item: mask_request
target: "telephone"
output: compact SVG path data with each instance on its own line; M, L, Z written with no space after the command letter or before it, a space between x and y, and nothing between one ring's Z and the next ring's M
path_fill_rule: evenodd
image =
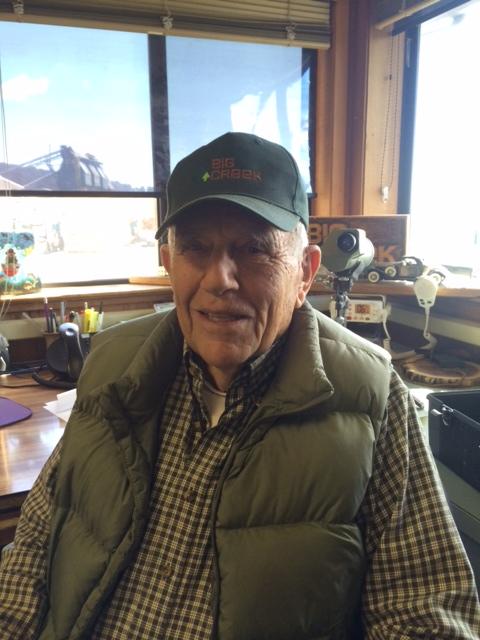
M0 372L8 371L10 362L9 353L9 344L6 338L0 333Z
M89 342L81 338L77 324L69 322L59 325L59 338L50 344L46 352L46 360L48 369L56 376L50 379L42 377L37 373L32 374L33 379L38 383L45 386L64 389L71 389L75 387L84 363L85 358L88 353Z

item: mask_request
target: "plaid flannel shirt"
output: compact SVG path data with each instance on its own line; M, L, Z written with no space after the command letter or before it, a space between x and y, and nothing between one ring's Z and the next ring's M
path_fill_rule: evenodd
M207 411L202 399L203 371L194 355L188 350L168 396L161 425L162 437L151 501L151 517L136 559L123 575L96 623L91 640L167 639L172 640L209 640L212 626L211 587L210 505L218 476L234 438L266 390L281 353L281 341L271 351L245 367L227 392L225 412L216 428L209 428ZM387 417L377 442L373 474L358 517L364 536L369 567L363 593L364 638L375 640L402 640L422 638L473 640L480 639L480 610L472 573L448 507L412 399L396 373L392 374ZM25 502L13 547L0 567L0 640L25 640L36 638L39 614L46 596L45 577L47 543L56 471L61 455L61 441L45 466Z

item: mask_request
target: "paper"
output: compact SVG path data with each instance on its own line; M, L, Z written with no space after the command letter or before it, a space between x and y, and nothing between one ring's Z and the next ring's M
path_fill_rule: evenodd
M73 389L57 394L57 399L46 403L43 407L63 421L67 422L76 399L76 389Z

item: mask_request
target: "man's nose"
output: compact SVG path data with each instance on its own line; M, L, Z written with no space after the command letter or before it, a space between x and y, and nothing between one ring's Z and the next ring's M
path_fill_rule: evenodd
M219 251L212 253L206 267L203 279L203 284L204 288L215 295L221 295L229 290L238 289L237 270L237 264L231 255L226 251Z

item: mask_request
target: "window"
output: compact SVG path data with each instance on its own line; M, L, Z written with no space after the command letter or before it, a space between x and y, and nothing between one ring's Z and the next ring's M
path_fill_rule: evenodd
M155 198L111 197L31 197L3 198L1 202L0 232L26 232L34 236L34 249L28 261L28 270L43 283L66 283L126 279L134 275L151 275L157 263L157 250L155 236L157 225L157 203ZM11 247L12 241L6 236L4 242L0 242L0 259ZM18 281L23 280L23 274L18 273Z
M311 191L310 143L309 139L310 89L314 52L291 47L175 37L169 37L166 42L169 123L171 167L187 154L202 144L230 130L253 133L283 145L288 148L297 161L306 185Z
M28 190L82 191L86 190L151 191L153 187L147 35L89 29L0 22L0 33L2 72L2 89L4 104L9 167L0 165L0 175Z
M418 51L416 63L411 68L416 74L416 82L409 81L407 68L406 85L406 105L412 107L409 125L413 124L411 165L403 156L404 181L402 186L410 201L403 209L411 212L411 244L409 252L422 257L429 263L468 268L476 275L480 275L480 199L478 195L478 150L480 146L480 86L477 80L480 55L480 0L471 0L424 22L407 33L409 53Z
M154 237L157 220L157 201L153 193L153 180L148 57L148 38L144 35L88 29L0 22L0 54L2 89L4 157L0 157L0 188L6 189L6 196L0 198L1 264L8 252L22 253L15 245L15 234L25 232L33 236L34 248L27 261L29 266L3 281L6 291L24 290L32 284L31 272L42 284L120 279L153 272L158 260ZM64 196L75 191L76 197ZM95 197L101 191L104 197Z
M33 234L34 248L30 263L43 284L113 280L154 273L158 264L158 251L154 237L167 178L177 161L195 148L228 130L252 132L285 145L297 159L307 186L312 191L311 109L314 51L291 47L177 37L164 37L95 29L0 22L1 123L4 157L0 154L0 233L5 241L8 232ZM3 242L0 253L13 249Z

